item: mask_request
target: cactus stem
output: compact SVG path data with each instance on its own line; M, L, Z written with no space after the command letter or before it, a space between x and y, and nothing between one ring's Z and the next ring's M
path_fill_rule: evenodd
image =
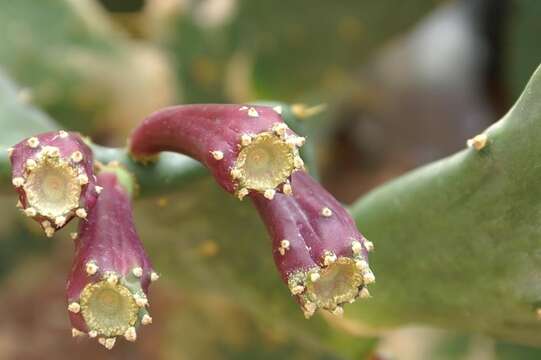
M213 150L215 151L211 151L211 153L212 157L216 160L222 160L224 156L224 154L223 152L218 150Z
M488 140L488 138L486 134L480 134L467 141L467 146L471 148L473 147L474 149L478 151L483 149L486 145Z

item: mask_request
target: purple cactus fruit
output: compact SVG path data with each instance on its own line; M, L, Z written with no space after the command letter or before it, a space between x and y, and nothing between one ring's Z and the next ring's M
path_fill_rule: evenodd
M295 192L291 197L277 194L273 201L269 201L258 194L252 194L251 197L263 220L272 238L274 259L282 278L289 288L292 294L296 296L307 318L313 315L318 308L326 309L337 315L341 315L343 311L342 305L349 302L354 302L357 297L369 297L367 285L376 281L368 263L368 252L373 249L373 244L364 238L358 231L354 221L344 207L306 172L295 172L291 179Z
M201 104L170 107L150 115L134 131L130 140L130 151L135 158L144 160L161 151L173 151L188 155L202 162L212 173L218 182L226 191L236 194L240 199L252 192L260 193L271 200L276 192L291 194L290 177L293 172L303 168L304 164L297 149L304 144L304 138L298 136L288 128L277 111L270 107L217 104Z
M74 336L87 334L92 338L97 337L100 343L109 349L113 348L117 336L122 336L129 341L136 341L136 329L140 324L147 325L153 321L147 310L149 304L147 299L150 282L157 280L159 276L154 271L135 229L132 216L130 197L115 173L105 170L98 175L98 182L103 190L95 205L89 212L86 221L81 221L78 234L72 234L75 241L75 256L67 287L68 308Z
M93 158L91 150L77 133L61 131L45 133L25 139L8 150L12 166L12 183L19 195L18 205L26 215L38 221L48 237L52 236L56 230L60 229L75 216L85 218L89 210L94 204L101 189L96 183L93 168Z

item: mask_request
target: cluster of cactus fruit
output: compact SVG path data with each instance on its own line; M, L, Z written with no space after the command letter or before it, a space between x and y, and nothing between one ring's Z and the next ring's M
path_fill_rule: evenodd
M327 310L338 316L343 313L343 304L371 296L366 286L376 281L368 263L368 253L374 245L360 234L352 218L340 203L306 172L299 150L306 140L292 131L283 121L280 107L211 104L178 106L164 109L152 114L134 130L129 140L129 151L133 158L142 162L150 161L161 151L171 151L188 155L205 165L221 187L241 200L246 197L250 198L266 226L272 240L274 260L282 278L308 318L318 309ZM150 283L158 279L138 236L133 222L131 200L137 180L117 163L104 165L94 161L91 149L78 134L60 131L37 135L21 141L9 150L12 167L13 184L19 196L18 205L24 213L38 222L49 237L75 217L80 219L78 233L70 234L75 242L75 255L67 286L67 305L74 335L95 338L109 350L113 347L118 336L134 342L137 326L150 324L148 292Z

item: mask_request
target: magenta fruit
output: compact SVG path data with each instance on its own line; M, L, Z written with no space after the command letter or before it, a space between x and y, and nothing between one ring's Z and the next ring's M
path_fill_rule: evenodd
M338 315L343 313L342 304L353 302L359 297L369 297L367 286L376 280L368 264L368 252L373 249L373 244L364 238L359 232L352 218L342 205L318 183L305 172L297 172L292 175L292 186L296 189L292 196L276 195L272 202L257 193L251 196L272 238L274 259L282 278L287 284L292 294L296 297L308 319L319 307Z
M91 150L77 133L58 131L45 133L25 139L8 150L12 166L12 183L19 195L18 207L28 216L39 222L47 236L51 237L57 229L61 228L75 216L86 218L88 211L92 208L101 189L96 183L93 167L93 158Z
M79 233L73 235L75 242L75 256L67 287L68 308L74 336L87 334L92 338L97 337L100 343L109 349L113 347L117 337L122 336L129 341L135 341L137 335L136 328L141 324L149 324L153 321L148 312L148 292L150 283L158 279L158 275L154 271L135 229L132 216L131 203L128 193L122 186L115 173L104 170L98 177L98 183L104 188L95 205L89 212L86 221L80 222Z

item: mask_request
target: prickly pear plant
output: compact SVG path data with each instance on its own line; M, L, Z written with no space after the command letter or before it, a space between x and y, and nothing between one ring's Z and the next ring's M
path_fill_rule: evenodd
M61 230L71 217L79 220L79 232L74 236L76 249L67 292L67 306L75 337L84 333L97 338L107 349L112 347L118 337L135 340L139 326L150 322L148 285L156 276L135 231L131 210L131 197L182 190L204 174L203 168L186 156L160 152L173 151L189 155L204 165L226 192L252 200L249 204L220 197L212 191L206 201L223 200L227 210L209 214L211 226L235 227L220 244L233 243L226 257L206 265L213 268L211 279L223 275L227 285L244 281L252 287L226 289L222 291L256 314L261 307L295 330L313 328L313 334L331 336L316 325L323 317L335 326L359 334L375 334L382 328L417 322L488 333L515 342L538 345L540 296L538 281L539 264L537 215L540 209L535 185L539 176L537 139L541 120L541 70L537 71L514 108L498 123L472 139L462 152L413 172L375 190L352 206L353 217L307 173L301 159L305 135L282 119L279 109L250 105L194 105L164 109L152 115L134 130L128 149L109 149L82 140L74 133L60 131L30 108L11 100L13 92L0 81L0 110L21 119L41 119L35 128L19 120L16 139L0 132L1 145L14 147L0 159L1 179L5 186L14 182L21 207L46 229ZM279 314L291 301L270 279L267 259L246 258L247 265L240 264L244 245L250 251L265 250L272 265L271 254L282 278L308 318L319 308L341 316L343 305L360 297L367 300L349 305L342 319L321 311L308 325L300 325L292 313ZM259 214L271 237L272 249L256 235L236 246L243 233L254 230L228 217L227 211L240 209ZM369 265L367 256L373 245L360 234L355 224L378 245ZM375 279L370 267L377 269L378 282L367 288ZM136 163L130 155L147 163ZM218 266L230 261L230 268Z

